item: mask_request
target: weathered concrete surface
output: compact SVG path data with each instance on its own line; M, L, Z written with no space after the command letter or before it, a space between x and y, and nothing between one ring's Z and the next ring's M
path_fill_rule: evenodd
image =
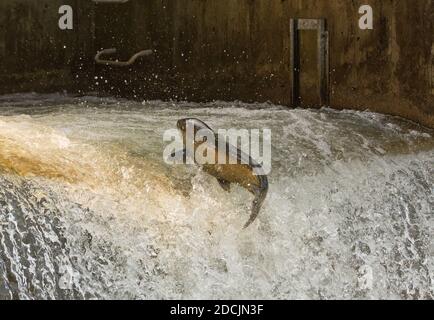
M409 1L338 1L316 0L291 1L287 0L149 0L135 1L120 5L100 5L96 11L97 41L99 47L119 46L126 58L136 51L152 47L157 51L156 56L126 70L99 67L98 71L107 83L103 89L113 93L151 98L165 99L169 98L198 101L218 99L222 100L267 101L288 105L290 101L290 83L289 56L290 52L289 21L291 17L304 18L327 18L331 44L330 59L330 99L332 107L343 108L366 109L406 117L434 128L434 103L432 91L432 80L433 6L431 0ZM374 30L362 30L358 29L358 6L368 3L374 8ZM121 39L111 37L112 32L123 35Z
M86 85L87 89L143 99L178 99L194 101L224 100L263 101L289 105L291 89L289 59L290 51L289 18L327 18L330 35L330 104L336 108L366 109L406 117L434 128L434 107L432 55L434 10L432 0L368 0L360 1L334 0L132 0L123 4L95 4L82 0L70 1L75 9L80 8L74 32L63 32L57 29L57 7L69 1L37 1L4 0L0 5L0 24L7 27L0 29L0 58L7 57L7 61L0 61L0 74L16 74L20 76L25 72L63 70L74 67L66 82L56 81L58 89L74 87L72 81L79 73L80 85L92 78L92 85ZM98 48L119 48L118 59L126 59L139 50L151 48L156 50L154 57L141 59L133 66L126 68L96 66L90 62ZM370 4L374 10L374 30L359 30L358 25L358 7L363 4ZM22 80L20 85L14 80L0 80L0 91L32 89L41 84L37 81L27 82ZM15 27L5 20L4 10L16 10L19 5L27 8L14 16ZM73 54L62 49L64 44L81 52ZM40 9L49 2L50 11L45 14ZM39 33L30 32L28 28L36 26ZM50 85L42 87L57 89Z
M1 0L0 5L0 93L5 93L31 91L60 91L67 89L77 88L77 84L83 83L79 71L80 66L94 50L90 26L92 22L90 1L56 0L40 0L36 1L16 0ZM80 9L75 10L74 30L60 30L58 26L59 8L64 3ZM87 68L91 68L88 62Z

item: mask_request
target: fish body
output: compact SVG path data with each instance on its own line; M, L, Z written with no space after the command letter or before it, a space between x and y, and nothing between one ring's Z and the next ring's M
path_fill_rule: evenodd
M194 161L203 168L203 171L215 177L223 189L229 192L231 184L237 184L244 188L254 195L254 199L252 204L251 215L244 228L246 228L255 221L259 213L268 191L268 178L263 172L262 167L248 155L241 150L231 145L227 142L219 143L219 138L209 126L199 119L192 118L178 120L177 126L183 136L184 148L181 152L182 158L193 157L196 161L195 156L197 149L205 143L207 148L207 152L212 152L211 158L215 157L213 163L205 163L201 164ZM187 130L188 126L192 126L194 155L188 154L187 145ZM199 131L201 131L200 137L206 136L207 138L195 140ZM224 151L225 157L219 155ZM220 161L222 157L226 161Z

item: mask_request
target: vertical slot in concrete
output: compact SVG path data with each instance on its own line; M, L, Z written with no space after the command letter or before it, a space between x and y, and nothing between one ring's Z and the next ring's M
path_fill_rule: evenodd
M295 107L319 107L329 105L329 36L325 19L291 19L290 23L291 51L290 55L291 85L291 104Z

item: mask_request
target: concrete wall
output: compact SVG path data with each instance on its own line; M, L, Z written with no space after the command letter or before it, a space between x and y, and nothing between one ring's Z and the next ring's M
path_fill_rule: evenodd
M89 74L88 70L93 67L93 61L91 65L87 57L94 52L92 35L89 31L93 23L92 14L93 7L89 1L59 0L0 0L0 94L4 93L34 91L60 91L67 89L78 88L77 84L83 83L81 76ZM74 30L61 31L58 27L59 7L64 4L68 4L77 9L75 13Z
M433 62L434 8L431 0L350 0L132 0L123 4L95 4L82 0L70 1L75 9L81 8L75 21L77 28L69 35L57 29L57 14L41 12L42 3L50 3L50 8L69 1L38 1L36 6L33 1L3 0L0 6L0 26L5 24L4 8L9 10L25 3L29 12L38 12L39 16L31 15L32 26L41 21L47 21L40 35L33 34L29 41L41 54L37 60L31 50L18 50L18 56L10 55L12 43L22 43L20 39L29 39L29 30L19 29L29 25L28 16L22 15L14 20L20 28L10 26L0 31L0 58L9 55L9 60L0 62L0 74L27 72L64 69L75 66L71 76L75 78L77 72L84 69L82 84L92 78L92 84L87 83L88 88L123 96L151 99L178 99L200 101L218 99L222 100L265 101L290 105L290 43L289 18L327 18L330 35L330 104L336 108L366 109L406 117L434 128ZM142 59L134 66L125 68L102 66L94 66L90 61L98 48L118 47L121 60L140 50L151 48L156 50L155 57ZM374 30L359 30L358 25L358 7L363 4L370 4L375 11ZM61 48L65 42L76 49L71 57ZM47 47L47 36L55 39L53 47ZM18 60L25 64L21 70L16 69ZM11 81L8 90L17 89ZM4 83L0 81L0 91L4 91ZM77 68L78 63L84 63L81 69ZM33 80L29 87L37 86Z

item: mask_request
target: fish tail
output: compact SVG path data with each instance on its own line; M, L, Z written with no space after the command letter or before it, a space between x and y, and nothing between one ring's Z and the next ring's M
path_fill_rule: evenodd
M263 175L260 176L258 176L260 182L260 186L255 193L254 192L255 196L252 206L251 214L250 218L246 224L245 223L244 229L245 229L251 225L255 220L259 214L260 210L265 199L267 195L268 189L268 181L267 176Z

